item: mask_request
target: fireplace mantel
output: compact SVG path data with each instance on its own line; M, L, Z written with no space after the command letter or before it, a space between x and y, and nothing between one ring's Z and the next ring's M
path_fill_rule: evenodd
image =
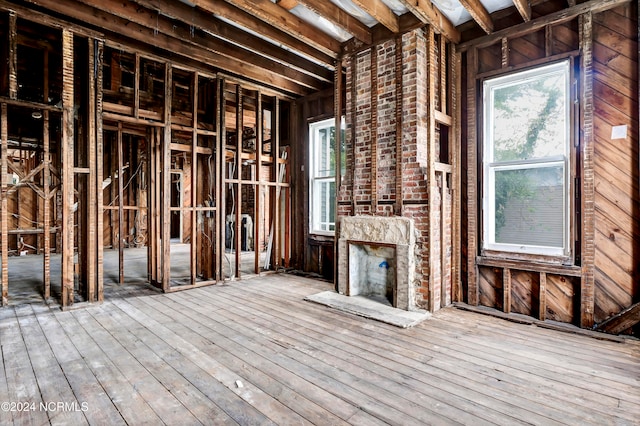
M414 298L413 283L415 272L414 254L415 244L415 233L413 220L409 218L396 216L389 217L379 216L347 216L342 218L340 226L340 236L338 242L338 290L340 294L350 295L349 277L349 244L365 244L394 246L396 255L396 286L394 306L406 310L416 310Z

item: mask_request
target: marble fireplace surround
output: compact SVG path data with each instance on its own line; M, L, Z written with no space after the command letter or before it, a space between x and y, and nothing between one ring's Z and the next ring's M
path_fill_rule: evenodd
M393 305L397 308L410 311L416 310L413 283L415 272L414 254L415 250L415 232L413 219L396 216L389 217L381 216L346 216L341 219L338 243L338 293L351 296L349 254L351 245L374 246L380 245L395 248L395 287Z

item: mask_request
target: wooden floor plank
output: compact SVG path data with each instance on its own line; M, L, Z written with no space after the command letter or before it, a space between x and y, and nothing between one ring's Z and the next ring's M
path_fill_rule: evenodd
M119 341L112 336L111 332L104 328L98 320L107 316L102 312L109 307L102 306L73 312L75 317L85 330L94 340L109 360L135 388L139 395L158 417L168 424L198 424L198 420L176 399L171 390L163 386L145 366L148 360L139 360L126 350ZM106 323L111 326L116 324Z
M314 388L312 383L305 381L270 362L259 354L247 352L225 336L217 333L204 334L212 329L206 327L202 318L198 318L198 323L194 325L192 320L187 319L188 327L183 323L184 316L172 315L174 321L170 327L174 332L189 339L192 343L212 356L238 375L243 383L247 380L256 385L263 391L284 404L313 424L328 422L335 425L346 424L343 420L331 411L337 411L341 405L347 406L345 410L339 411L346 419L357 413L358 408L347 404L328 393ZM290 388L291 383L295 383L297 389L301 389L301 393L295 391ZM164 310L176 314L174 310ZM312 393L308 393L307 389L313 389ZM330 411L322 407L332 407Z
M447 388L450 382L458 380L458 392L468 398L477 400L483 398L482 392L485 392L485 405L487 399L491 401L490 405L497 411L502 410L503 415L518 415L527 422L538 417L538 422L548 423L552 421L548 416L552 416L558 421L563 421L567 415L567 405L562 403L555 404L555 408L549 406L542 417L534 411L520 409L515 406L509 406L508 403L519 403L525 408L533 402L528 401L518 395L533 396L526 386L519 389L505 389L505 382L499 381L493 386L487 388L487 382L479 383L475 386L476 394L471 395L474 386L474 382L464 377L464 371L460 365L451 365L450 370L444 373L433 370L426 372L425 362L429 364L428 360L421 360L408 368L427 373L424 381L432 386L437 387L440 378L440 388ZM393 341L384 341L385 347L380 347L372 360L384 360L385 365L391 365L395 360L388 356ZM334 344L333 353L341 346L356 345L357 336L348 336L345 340ZM313 336L312 340L316 339L324 343L339 325L335 324L328 324L332 327L325 336ZM579 411L575 411L576 419L589 420L597 420L598 416L594 414L587 419ZM376 345L364 340L361 347L370 350ZM249 302L250 312L257 312L254 302ZM266 310L270 311L272 316L277 309L273 304ZM408 359L409 353L402 352L404 363ZM225 298L224 303L233 305L233 300ZM312 328L323 327L320 323L310 325ZM286 319L288 314L282 311L282 317ZM304 318L297 318L298 323L304 322ZM240 306L234 306L234 309L244 309ZM273 325L265 325L272 331ZM541 394L541 399L546 400L546 396ZM406 371L400 371L404 374L411 374ZM284 322L283 329L288 327ZM299 329L295 333L302 333ZM461 392L460 387L466 390ZM265 318L260 318L262 323ZM364 353L358 353L361 357ZM511 420L512 424L517 420ZM458 379L457 374L461 375Z
M85 402L88 411L0 412L0 424L340 424L365 425L400 424L607 424L634 425L640 417L640 342L630 339L623 343L608 342L449 308L445 308L414 328L402 329L304 301L304 296L331 289L333 284L290 275L276 274L171 294L137 293L134 286L111 292L105 303L65 313L42 305L17 305L0 309L0 399L12 402Z
M13 418L13 425L20 425L49 424L49 419L46 411L39 408L43 402L39 387L30 360L28 348L25 344L19 325L17 316L4 318L0 326L0 341L2 345L2 354L3 366L7 379L8 399L1 402L9 406L2 405L10 411Z
M162 421L140 394L134 384L129 381L102 350L97 342L85 330L71 311L57 315L62 327L65 332L73 341L78 351L87 362L89 368L119 411L127 424L160 424Z
M204 372L182 357L154 335L142 325L136 322L112 304L109 308L102 310L101 315L93 316L104 327L110 330L114 338L137 360L144 360L144 365L150 375L154 377L177 398L188 412L197 418L200 423L206 424L211 422L217 425L229 425L238 424L192 383L186 378L192 375L203 374Z
M23 337L43 400L44 406L37 409L46 411L52 424L64 424L83 425L89 423L84 414L88 409L88 405L77 400L70 385L54 355L44 334L35 316L26 314L18 317L20 332Z
M242 388L236 384L237 376L231 371L223 366L216 360L200 350L192 344L163 325L153 320L151 316L144 313L133 305L134 301L130 299L126 301L118 301L117 306L135 319L143 322L159 337L169 344L183 356L193 362L206 373L214 378L221 384L220 391L224 393L230 390L241 398L239 399L229 399L229 405L225 405L223 409L240 424L253 423L276 423L268 421L268 415L279 419L285 410L278 402L272 399L250 383L243 383ZM243 404L243 400L251 405ZM299 421L305 420L298 417ZM294 413L290 413L292 418Z
M325 366L306 364L280 353L285 347L281 346L272 340L264 339L257 341L241 334L232 329L228 329L227 333L235 342L285 368L289 368L291 372L299 375L308 381L319 385L335 395L354 405L359 406L364 410L377 416L390 421L394 419L405 424L425 424L414 416L426 416L414 404L408 403L405 409L407 413L385 403L370 394L370 390L357 389L334 376L341 371L333 371ZM437 423L438 416L434 415L429 418L432 423ZM145 298L144 303L160 303ZM159 309L166 310L166 307L159 306ZM445 419L440 419L441 424Z
M567 396L564 400L570 404L574 402L572 398L575 396L570 393L580 390L571 384L559 383L555 380L553 376L545 378L536 377L539 372L536 368L531 368L527 365L523 367L515 364L516 369L508 364L501 367L510 369L511 373L516 375L524 383L531 381L534 383L540 383L540 389L547 387L542 385L549 383L554 385L551 389L558 386L562 388L563 392L558 392L556 396L562 397ZM402 333L391 331L384 327L384 332L389 335L389 339L385 339L385 344L407 344L408 347L418 347L428 350L431 344L424 342L434 342L434 335L422 336L419 340L413 339L408 342L404 342L396 337ZM502 358L499 354L494 357L490 357L486 361L482 359L488 354L483 353L477 354L478 348L469 349L469 354L465 354L464 351L460 354L455 351L447 356L454 356L466 356L473 361L478 362L485 363L484 367L491 367L496 365L500 366ZM606 403L607 397L597 393L592 392L582 393L579 398L586 398L584 404L588 407L599 407L602 403L601 397ZM351 328L351 323L359 321L367 321L355 317L353 320L345 319L342 324L338 323L329 324L330 329L338 329L342 327L347 329ZM261 286L262 293L270 296L260 298L261 302L268 298L273 303L277 303L277 296L270 294L271 290L266 286ZM456 339L452 340L450 337L439 343L446 345L452 341L457 345L460 336L455 335ZM610 398L610 405L613 407L620 405L620 400L616 398ZM428 327L416 327L415 330L416 333L424 329ZM444 354L436 353L433 355L442 359ZM320 321L313 326L321 327L324 321ZM502 383L505 378L497 377L498 383ZM504 321L501 322L513 327L514 324ZM497 339L497 343L505 342L505 339ZM283 302L283 315L285 311L284 306L287 306L287 302ZM278 307L275 305L270 305L271 310ZM631 392L631 399L635 401L633 392ZM597 386L590 383L586 383L587 386ZM581 415L581 411L576 411L577 415ZM371 334L379 337L378 333ZM409 331L409 335L415 331ZM617 344L608 342L615 346ZM517 369L524 368L524 371ZM594 340L588 338L585 340ZM439 340L435 337L436 342ZM593 414L597 417L596 413ZM565 335L563 332L561 335ZM367 333L366 329L364 332Z
M59 365L72 389L78 403L87 408L85 416L91 419L91 423L116 425L126 424L119 411L87 364L85 360L75 347L76 343L66 335L58 318L64 321L69 320L74 321L69 313L58 312L59 318L51 312L44 311L37 314L37 321L47 339L54 358Z
M456 395L453 387L446 384L439 388L433 380L420 381L411 377L416 372L410 368L401 368L386 356L366 351L348 351L342 349L341 342L332 340L329 336L318 334L309 329L294 328L292 324L269 320L267 317L261 317L260 322L270 333L272 339L276 339L290 348L286 351L300 351L307 362L314 364L320 361L357 376L357 380L374 383L385 391L411 398L426 408L436 406L448 406L440 413L461 422L470 421L469 415L478 423L482 419L497 424L517 424L518 420L507 413L518 410L517 406L506 404L502 413L487 412L481 405ZM260 335L251 333L251 321L243 319L244 314L228 315L230 323L238 333L249 333L250 339L258 339ZM225 315L225 304L230 309L240 311L242 306L234 305L226 298L216 309L216 315ZM185 308L206 317L207 312L196 304L185 303ZM490 401L482 395L477 395L485 404ZM494 408L501 403L496 400L491 400ZM528 412L528 416L537 417L536 413ZM451 407L463 410L462 413L454 411ZM215 304L210 299L207 304ZM197 300L204 300L201 296ZM548 422L549 418L542 418ZM244 330L237 327L242 326Z

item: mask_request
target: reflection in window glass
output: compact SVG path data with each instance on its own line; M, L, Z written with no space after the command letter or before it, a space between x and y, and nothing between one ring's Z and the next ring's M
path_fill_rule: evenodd
M483 249L550 255L569 255L569 207L568 162L570 121L569 116L569 61L557 63L484 81L484 111L483 226L484 230Z

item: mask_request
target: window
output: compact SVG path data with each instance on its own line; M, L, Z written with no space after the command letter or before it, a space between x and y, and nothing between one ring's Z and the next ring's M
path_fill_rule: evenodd
M570 135L570 65L569 60L487 80L483 84L484 104L483 205L483 249L488 250L555 256L568 256L570 235L569 159Z
M335 177L336 172L335 167L336 142L335 137L335 119L331 119L310 124L309 130L310 144L310 191L311 233L333 233L335 229L335 190L336 186Z

